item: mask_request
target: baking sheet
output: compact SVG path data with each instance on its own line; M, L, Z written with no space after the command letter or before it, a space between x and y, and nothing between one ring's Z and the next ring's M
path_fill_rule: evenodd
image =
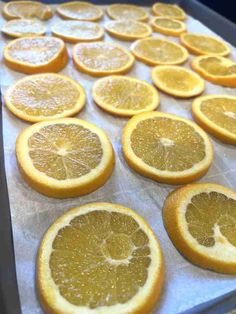
M102 201L118 203L129 207L135 210L147 220L159 238L163 249L166 267L166 280L161 299L153 313L158 314L172 314L181 312L233 290L236 286L236 277L224 275L201 269L191 264L182 257L176 250L169 239L162 222L161 211L164 200L173 187L155 182L136 173L129 168L123 159L120 140L122 129L127 121L123 118L114 117L100 110L94 103L91 97L91 88L96 79L79 72L74 68L71 59L67 66L61 73L68 75L81 83L87 94L87 105L77 116L93 123L102 128L107 134L111 140L116 154L116 164L113 174L104 186L89 195L72 199L59 200L48 198L32 190L23 180L18 170L15 155L15 141L18 134L29 124L18 119L7 110L3 101L3 133L6 171L12 219L17 275L20 297L23 314L42 314L43 312L37 300L35 289L35 259L40 240L46 230L55 219L70 208L94 201ZM212 138L215 150L214 162L206 176L199 181L204 182L213 182L221 184L233 189L236 187L236 152L235 147L223 144ZM180 100L160 93L161 100L160 111L172 113L191 119L190 109L192 100ZM2 93L6 92L6 88L26 75L12 71L1 64L0 71ZM127 75L140 78L151 83L150 74L150 67L136 61L134 68ZM214 34L198 21L188 16L187 25L188 30L197 33ZM206 89L204 94L223 93L236 96L236 90L217 86L206 82ZM131 43L115 40L106 34L104 41L114 41L124 46L128 49ZM52 20L44 23L48 26L48 34L50 34L50 25L61 19L55 15ZM0 46L1 52L3 47L10 40L0 35ZM163 36L157 33L153 33L153 37L163 37L178 42L176 38ZM233 51L231 55L232 60L236 60L236 49L231 47ZM0 16L0 27L6 22ZM106 17L99 23L101 24L110 19ZM72 45L67 44L70 54ZM4 3L0 3L1 9ZM190 67L187 62L186 67Z

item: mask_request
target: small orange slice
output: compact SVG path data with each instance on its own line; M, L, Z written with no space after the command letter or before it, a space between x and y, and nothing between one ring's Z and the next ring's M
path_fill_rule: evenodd
M184 20L186 19L186 15L182 8L175 4L169 4L158 2L159 3L155 3L152 7L152 10L155 15L164 17L168 17L179 20Z
M46 28L43 24L43 23L35 19L16 19L8 21L1 29L1 32L8 36L17 38L24 37L41 36L45 34L46 32Z
M142 8L135 5L129 4L111 4L107 9L107 13L110 18L118 20L127 20L146 21L148 17L148 16L147 12Z
M161 17L156 17L151 20L151 25L154 31L161 33L165 35L174 36L178 37L179 36L186 31L186 25L182 22L178 20L172 19L174 18L163 17L159 16Z
M64 68L68 61L68 56L65 44L62 40L57 38L51 37L26 37L12 40L4 49L4 61L7 66L12 69L16 71L31 74L46 72L57 72Z

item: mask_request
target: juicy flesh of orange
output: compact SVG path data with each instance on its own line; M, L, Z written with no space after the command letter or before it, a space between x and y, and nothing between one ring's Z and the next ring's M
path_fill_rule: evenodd
M148 105L153 102L153 94L148 87L140 82L135 82L127 80L120 79L120 80L113 79L105 80L99 84L99 88L97 88L96 92L99 98L103 102L113 107L120 109L140 110L144 108Z
M182 10L177 7L172 5L166 4L158 4L156 7L156 11L161 15L165 16L174 17L182 16Z
M18 34L23 34L28 36L36 34L39 34L43 29L43 24L38 21L32 20L21 19L17 19L13 21L10 21L10 24L7 25L6 28L7 31Z
M50 259L50 266L53 280L59 288L61 295L72 304L80 306L86 306L90 308L95 308L103 306L108 306L127 302L136 295L140 287L144 286L147 279L148 269L151 262L150 254L149 241L148 237L131 216L116 212L109 212L101 210L81 215L75 218L65 227L59 231L52 245L53 249Z
M77 88L72 84L70 82L59 77L52 76L48 75L33 78L30 80L19 83L17 87L13 91L10 98L11 102L17 109L22 111L29 115L38 116L43 116L47 117L53 115L59 114L74 107L79 98L80 94Z
M62 22L56 24L54 27L55 31L61 34L68 36L82 38L93 38L97 36L101 29L98 24L93 23L84 21L60 21Z
M204 100L201 105L201 110L207 117L210 120L216 124L232 133L236 134L236 99L220 98L216 98L212 99Z
M94 6L90 4L82 3L74 3L67 6L65 6L60 10L69 17L73 19L79 19L83 20L97 18L98 15L100 15L100 10Z
M236 75L236 64L234 64L230 66L223 64L221 60L215 57L211 57L203 59L199 62L200 66L201 67L210 74L212 75L221 76Z
M169 29L177 29L181 28L181 24L176 21L171 20L166 18L159 18L155 20L155 24L158 26Z
M205 157L205 147L203 139L200 136L192 127L183 122L163 117L156 118L152 118L139 122L133 131L131 137L131 146L133 151L137 157L141 158L143 162L150 166L159 170L176 171L182 171L191 168Z
M32 135L28 140L29 154L35 168L50 177L58 180L75 179L87 174L93 169L97 167L101 160L103 153L100 140L96 134L80 125L74 124L62 124L56 124L43 127L37 132Z
M220 241L224 243L224 238L216 235L216 228L220 228L220 232L232 245L236 246L236 200L227 197L223 194L217 192L213 192L207 193L203 192L199 194L192 197L191 202L187 207L185 216L188 225L188 229L190 233L198 242L200 244L206 247L212 247L215 245L216 241Z
M213 38L203 36L188 34L186 35L185 36L185 41L189 43L190 45L199 49L207 53L221 53L225 51L225 45L219 41Z
M8 6L8 12L12 15L23 18L28 18L39 17L39 18L43 15L45 10L40 3L35 2L33 3L12 3L12 4Z
M110 24L109 26L109 30L123 34L132 35L136 35L138 36L142 34L147 32L147 28L143 25L134 21L117 21L113 24Z
M120 5L118 6L113 7L109 10L111 10L113 16L118 19L123 20L134 20L138 19L143 18L144 14L144 13L140 8L133 6Z

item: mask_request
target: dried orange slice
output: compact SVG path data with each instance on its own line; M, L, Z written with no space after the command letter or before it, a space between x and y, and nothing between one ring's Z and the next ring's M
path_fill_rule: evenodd
M46 20L51 18L52 16L52 12L50 6L48 6L42 3L34 1L10 1L4 5L3 10L2 12L5 18L9 20L11 19L22 18L30 19L31 18L35 18L35 17L42 20Z
M134 57L126 50L121 46L117 44L109 42L96 42L92 43L80 43L75 46L73 50L73 59L74 63L78 70L84 72L93 76L100 76L114 74L121 74L126 73L130 70L134 63Z
M124 40L130 41L150 36L152 32L152 30L150 26L144 23L136 21L128 20L118 20L114 21L106 22L105 27L106 31L112 36L119 39Z
M150 22L152 27L154 31L161 33L165 35L175 36L177 37L179 36L186 31L186 25L182 22L178 20L172 19L174 18L163 17L159 16L161 17L156 17L151 20Z
M16 144L16 154L20 170L24 178L32 188L43 194L51 197L62 198L75 197L89 193L97 189L105 183L110 176L112 172L114 164L114 155L111 143L104 132L94 125L85 121L74 118L64 118L47 121L39 122L28 127L22 131L18 137Z
M205 85L203 80L195 73L185 68L177 66L157 66L152 70L151 75L153 81L156 86L162 91L173 96L182 98L186 98L195 96L200 94L204 91Z
M224 142L236 145L236 97L227 95L207 95L195 99L192 105L192 111L193 115L197 122L201 125L203 129L210 133Z
M16 20L11 20L6 23L2 28L1 30L5 35L17 38L24 37L40 36L45 34L46 32L46 27L39 21L35 19L14 19Z
M44 235L39 250L37 262L37 284L41 302L48 313L63 314L81 313L86 314L94 313L113 314L127 313L131 314L140 313L148 313L153 309L162 289L164 274L164 264L161 250L158 240L150 227L145 220L132 210L117 204L107 203L90 203L70 210L55 221Z
M192 68L197 72L205 79L215 84L224 86L229 87L236 87L236 63L226 58L217 56L202 56L194 58L191 64Z
M100 107L106 111L112 114L120 116L129 117L142 112L151 111L157 108L159 104L159 97L158 93L155 88L151 85L143 81L129 77L123 76L110 76L103 78L96 81L93 87L92 93L95 103Z
M18 117L29 122L36 122L58 118L73 116L81 110L85 106L86 96L83 87L68 77L63 75L52 73L46 73L31 76L27 76L17 82L8 89L5 95L5 101L9 110Z
M185 62L188 58L188 54L187 50L183 47L173 42L164 39L154 38L145 38L135 41L131 46L131 50L137 59L149 65L170 65L181 64Z
M111 4L107 9L107 13L110 18L118 20L128 20L145 21L148 19L148 15L146 11L142 8L135 5L129 4Z
M62 40L57 38L51 37L24 37L11 41L4 49L4 61L7 66L12 69L16 71L31 74L45 72L57 72L64 68L68 61L68 56L65 44Z
M230 274L236 274L236 234L235 230L236 204L236 193L229 189L220 185L208 183L202 184L191 184L180 188L171 193L167 198L164 205L163 214L164 223L167 231L173 243L180 252L191 262L201 267L220 272Z
M190 33L185 33L180 36L180 39L182 43L190 52L195 54L198 55L209 55L207 54L213 55L226 56L230 54L230 50L228 46L223 41L212 36L206 35L202 35Z
M85 21L96 21L100 20L103 16L103 10L100 8L88 2L80 1L76 1L72 2L67 2L59 5L56 10L58 14L62 17L66 19L78 20Z
M73 43L82 42L87 42L100 40L103 36L104 35L104 31L102 27L98 24L93 22L83 21L72 21L66 20L68 21L62 21L58 22L52 26L51 30L52 30L53 35L62 39L67 42Z
M168 17L179 20L184 20L186 19L186 15L183 9L178 6L179 5L173 4L169 4L158 2L159 3L155 3L152 7L152 11L155 15L164 17Z
M160 112L146 112L135 116L130 119L123 130L122 139L122 146L125 159L130 167L139 173L160 182L171 184L182 184L190 182L203 176L209 168L213 160L213 148L210 140L208 136L198 125L191 121L174 115Z

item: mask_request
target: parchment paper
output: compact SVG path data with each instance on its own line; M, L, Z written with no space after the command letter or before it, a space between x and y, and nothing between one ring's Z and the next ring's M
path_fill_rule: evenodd
M40 241L44 233L54 220L70 208L90 202L101 201L118 203L134 209L147 220L159 238L164 254L166 269L166 278L163 293L154 313L169 314L180 312L219 296L236 288L236 277L223 275L201 269L192 265L179 254L170 241L163 225L161 211L163 203L167 195L175 187L158 183L143 177L130 169L125 162L121 150L121 132L127 120L123 118L114 117L100 110L94 103L91 97L91 88L96 79L78 72L73 66L71 60L62 73L70 76L81 83L87 94L87 104L83 111L78 114L79 118L92 122L103 129L111 139L116 155L116 165L112 176L104 186L96 191L86 196L70 199L58 200L46 197L32 190L23 180L17 168L14 149L17 135L29 124L18 119L8 111L3 102L3 129L6 171L12 219L18 283L23 314L31 314L42 313L35 291L35 258ZM224 144L212 138L215 150L215 156L213 164L206 176L199 181L203 182L214 182L236 189L236 151L234 146ZM192 119L190 110L192 100L180 100L160 93L161 103L159 110ZM7 87L26 75L12 71L1 63L1 86L3 94ZM150 67L136 61L134 68L128 75L150 82ZM188 30L196 33L211 34L213 33L198 21L188 16L187 25ZM223 93L236 96L236 90L221 87L206 82L206 89L204 94ZM116 40L106 35L104 41L114 41L128 48L131 43ZM52 20L46 23L50 35L50 25L57 22L60 17L55 16ZM9 40L1 35L1 50ZM233 51L231 58L235 60L236 50L231 47ZM153 33L153 37L166 37L157 33ZM0 21L1 27L5 22L1 16ZM178 41L178 39L167 37L172 40ZM101 24L109 18L105 17ZM67 45L70 51L72 45Z

